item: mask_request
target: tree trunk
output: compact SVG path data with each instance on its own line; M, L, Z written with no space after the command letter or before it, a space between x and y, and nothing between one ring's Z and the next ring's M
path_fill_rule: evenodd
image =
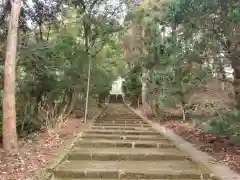
M185 105L182 101L181 105L182 113L182 119L185 123L186 119L186 110Z
M138 97L139 96L135 95L131 98L131 106L135 108L139 107L138 106L138 101L139 103L138 98Z
M156 102L156 100L154 99L152 99L152 104L151 105L152 109L152 113L155 118L157 115Z
M234 70L234 79L233 86L234 84L235 97L237 105L237 109L240 110L240 57L239 59L240 53L240 29L239 25L235 25L232 23L228 14L229 14L228 2L226 1L219 1L220 8L221 12L220 16L222 24L223 34L224 34L226 38L226 43L224 40L222 43L228 53L229 58L231 62L232 67ZM227 48L226 46L227 44Z
M20 12L21 6L21 0L13 0L12 3L11 13L9 19L8 26L8 30L7 43L5 60L4 75L4 83L3 106L3 147L6 153L10 153L16 151L17 151L17 141L16 118L16 104L15 99L16 77L16 60L17 46L19 19Z
M69 108L65 116L63 117L66 118L71 114L75 107L76 103L79 93L74 91L73 90L70 103L68 108Z
M236 58L238 59L231 60L232 62L232 66L234 70L234 77L233 86L234 84L235 97L237 105L237 109L240 109L240 65L239 61L240 59Z
M233 83L235 91L235 97L237 104L237 109L240 110L240 57L240 37L239 32L240 34L240 28L236 28L236 32L237 32L233 39L233 37L228 38L229 43L228 50L229 59L230 59L232 67L234 70L234 81Z
M142 78L142 104L144 115L147 115L148 111L147 113L148 108L147 99L148 87L148 83L149 73L150 73L148 69L144 68L143 67Z

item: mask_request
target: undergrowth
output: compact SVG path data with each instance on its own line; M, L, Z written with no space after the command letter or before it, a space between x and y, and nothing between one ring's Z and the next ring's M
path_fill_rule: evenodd
M240 111L234 110L232 112L224 113L218 113L218 116L215 117L211 119L210 118L208 131L219 136L221 136L225 138L228 138L230 141L231 142L235 144L240 145Z

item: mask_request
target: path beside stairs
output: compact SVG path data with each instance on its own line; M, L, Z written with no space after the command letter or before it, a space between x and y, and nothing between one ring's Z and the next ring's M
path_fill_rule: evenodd
M124 104L110 104L104 112L101 117L95 120L90 129L83 133L72 150L68 155L66 159L53 170L55 180L73 180L86 179L84 180L105 179L113 180L120 179L138 179L173 180L214 180L210 176L210 172L201 165L194 163L188 155L176 148L174 144L154 130L152 129L150 125L138 116Z

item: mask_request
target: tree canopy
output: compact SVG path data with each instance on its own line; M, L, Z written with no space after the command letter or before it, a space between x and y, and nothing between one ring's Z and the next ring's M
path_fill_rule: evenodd
M82 112L85 105L88 78L89 56L91 56L92 61L91 68L89 98L98 101L99 105L103 102L111 88L111 84L120 74L124 66L121 43L119 39L120 34L124 27L119 20L119 15L123 10L123 1L112 4L109 0L102 1L98 0L90 1L75 1L67 2L55 0L54 1L44 0L33 0L31 1L24 1L21 6L19 22L16 67L16 109L17 129L19 134L24 136L34 131L42 129L44 127L54 127L63 122L67 116L79 108ZM8 31L7 26L7 18L11 11L12 6L14 2L4 0L0 10L1 17L0 32L1 44L0 48L1 70L3 76L4 57L7 50L5 44ZM3 78L0 85L3 87ZM3 97L3 91L1 91L1 97ZM5 113L1 110L1 114Z
M211 1L183 0L174 1L166 0L152 0L148 1L138 1L138 6L131 6L134 8L126 14L125 23L129 30L125 34L123 40L123 44L125 51L125 57L128 64L128 72L125 77L127 80L123 89L125 93L131 98L133 94L137 94L137 98L142 99L143 107L146 115L150 114L156 116L168 114L165 110L168 108L178 108L184 120L193 118L194 119L202 117L212 122L212 118L214 115L214 126L219 128L228 116L236 109L239 111L239 63L239 32L240 14L238 1L227 1L215 0ZM231 129L234 125L227 131L232 133L236 129ZM132 98L132 104L136 104L136 100ZM135 85L138 82L143 85Z

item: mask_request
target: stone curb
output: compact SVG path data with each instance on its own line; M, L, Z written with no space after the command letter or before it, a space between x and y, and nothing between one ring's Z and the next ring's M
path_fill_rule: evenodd
M142 115L138 113L131 107L127 104L125 102L125 105L129 108L136 114L142 118L145 122L149 123L152 127L154 129L161 134L166 137L170 140L175 144L177 148L188 153L191 157L193 161L200 164L204 166L210 171L212 172L217 179L215 180L240 180L240 175L230 169L227 165L223 164L213 163L218 161L217 160L211 156L204 152L202 152L196 149L193 144L190 143L169 129L164 127L157 123L153 122Z
M57 158L49 165L43 169L38 172L37 175L38 173L36 180L53 180L54 178L52 171L61 163L66 159L67 155L73 148L76 143L85 131L89 129L95 120L106 110L107 106L107 104L103 109L92 118L87 124L83 124L84 127L83 128L82 132L79 133L79 132L74 135L75 138L74 139L70 141L69 145L66 145L65 148L62 148L59 153Z

